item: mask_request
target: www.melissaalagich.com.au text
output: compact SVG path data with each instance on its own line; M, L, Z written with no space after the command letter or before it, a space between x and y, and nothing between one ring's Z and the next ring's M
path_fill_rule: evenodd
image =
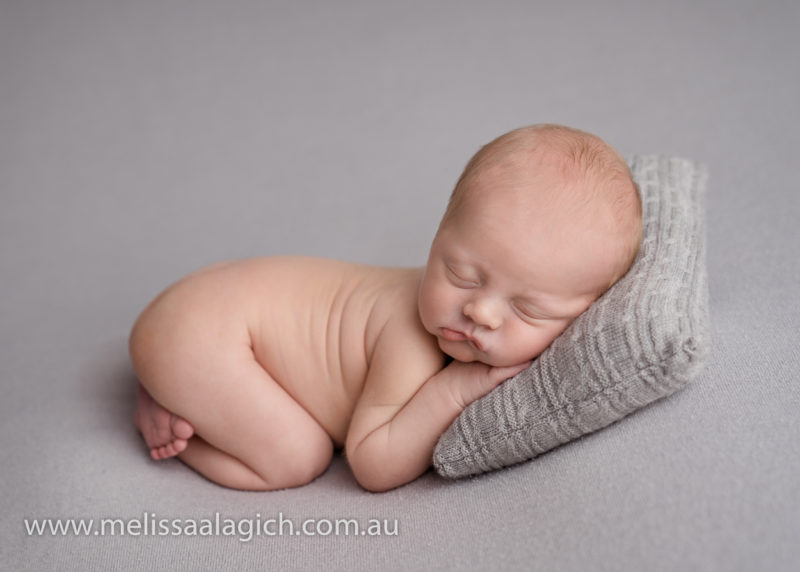
M362 537L397 536L399 532L398 520L393 519L315 518L295 519L286 517L281 511L276 517L263 516L259 513L252 517L228 518L216 513L208 518L162 518L151 512L145 512L140 516L125 519L117 517L96 519L86 518L23 518L25 531L28 536L99 536L165 537L172 536L232 537L247 543L257 537L330 536Z

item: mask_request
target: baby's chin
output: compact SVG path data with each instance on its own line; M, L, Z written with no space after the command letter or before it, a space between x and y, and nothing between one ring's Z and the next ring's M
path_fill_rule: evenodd
M439 338L438 340L439 348L443 353L457 361L467 363L475 361L483 361L478 355L476 351L464 342L453 342Z
M443 353L458 361L466 363L473 362L480 362L493 367L506 367L515 366L529 361L538 356L532 356L524 357L516 356L500 355L490 351L481 352L463 342L450 342L446 340L439 339L439 346Z

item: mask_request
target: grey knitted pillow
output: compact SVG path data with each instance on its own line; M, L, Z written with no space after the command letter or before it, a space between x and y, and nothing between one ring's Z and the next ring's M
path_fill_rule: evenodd
M702 368L710 350L707 277L705 261L705 217L704 208L707 173L705 166L685 159L656 156L634 156L629 161L634 178L640 186L643 209L643 239L640 252L628 273L579 317L526 370L497 387L490 394L470 404L440 438L433 456L434 467L441 475L454 478L492 470L529 459L576 438L609 425L636 410L685 386Z

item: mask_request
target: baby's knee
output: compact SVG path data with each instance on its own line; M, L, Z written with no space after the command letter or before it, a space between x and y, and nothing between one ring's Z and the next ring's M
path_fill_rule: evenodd
M330 464L333 454L333 444L329 436L319 427L319 431L299 431L293 442L292 450L277 469L279 480L287 487L301 486L309 483L322 474Z

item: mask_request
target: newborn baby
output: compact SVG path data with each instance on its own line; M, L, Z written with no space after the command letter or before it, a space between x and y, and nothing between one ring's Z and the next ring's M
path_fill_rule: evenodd
M326 470L335 448L343 448L356 479L366 490L383 491L411 481L428 469L436 441L464 407L525 368L584 310L627 271L637 252L641 235L641 204L626 162L599 137L561 126L539 125L514 130L485 145L470 161L455 187L424 268L383 268L319 259L283 257L244 260L215 265L184 278L156 298L138 318L130 337L130 353L140 384L135 421L155 460L175 456L212 481L236 489L267 490L304 485Z

